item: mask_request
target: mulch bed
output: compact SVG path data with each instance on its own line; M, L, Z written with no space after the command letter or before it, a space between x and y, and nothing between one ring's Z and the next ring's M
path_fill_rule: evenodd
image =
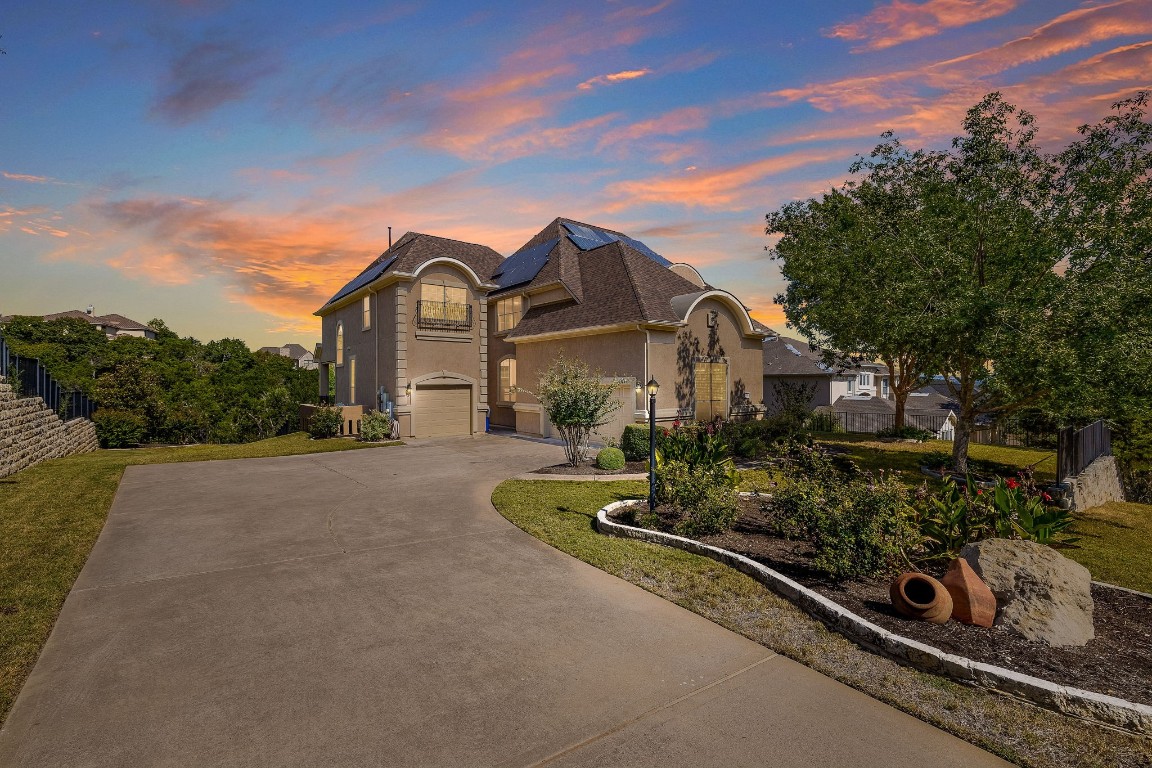
M577 467L573 467L566 463L554 465L535 470L535 474L578 475L612 475L642 473L647 473L648 467L646 460L638 462L627 462L623 468L618 470L604 470L597 467L594 462L583 463Z
M1063 685L1101 693L1152 706L1152 599L1117 589L1093 585L1095 639L1081 647L1058 648L1027 640L1005 627L983 628L950 621L942 625L908 619L894 612L887 591L891 578L867 579L833 583L812 570L810 546L804 542L779 539L766 533L766 519L757 500L745 499L741 501L741 516L732 532L700 539L705 543L747 556L810 588L873 623L898 634L956 655L1006 668ZM924 571L940 579L944 567L924 567ZM619 509L621 522L635 526L628 511Z

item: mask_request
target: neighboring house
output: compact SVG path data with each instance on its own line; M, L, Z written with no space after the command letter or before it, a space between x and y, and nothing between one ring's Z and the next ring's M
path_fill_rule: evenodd
M771 333L753 320L736 296L709 286L691 265L671 263L640 242L618 232L558 218L506 259L487 247L409 232L315 313L322 318L324 358L321 369L321 392L327 391L327 376L335 375L337 401L374 407L392 404L402 435L416 437L481 432L488 413L492 423L527 434L551 436L552 428L532 393L538 385L538 377L560 353L580 359L615 382L621 407L599 434L617 438L626 424L647 419L646 398L637 389L653 377L660 383L656 419L725 417L750 411L762 398L762 342Z
M279 347L261 347L258 351L290 358L294 360L298 368L309 370L315 370L318 366L313 352L309 351L299 344L290 343Z
M94 309L90 304L85 311L73 310L41 316L44 321L49 321L61 318L75 318L84 320L105 333L111 339L122 337L136 337L154 339L156 335L154 330L146 324L140 323L118 314L111 314L100 316L94 314ZM0 325L10 320L12 316L0 317Z
M763 347L763 375L764 403L768 413L776 413L781 409L777 397L777 385L786 383L809 387L812 392L808 405L809 409L829 406L846 396L889 396L888 373L885 366L870 362L863 362L851 368L830 367L824 361L822 349L810 347L808 342L781 336L775 336L765 340Z

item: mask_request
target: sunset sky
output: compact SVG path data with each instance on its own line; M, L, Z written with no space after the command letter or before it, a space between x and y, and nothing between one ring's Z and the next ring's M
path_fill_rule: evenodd
M781 287L778 271L765 254L764 214L790 200L815 195L843 180L855 154L868 152L887 128L913 146L945 147L967 109L992 89L1038 116L1042 146L1055 150L1083 123L1098 120L1114 102L1152 86L1152 0L1071 3L1065 0L929 0L925 2L698 2L691 0L388 3L196 0L9 2L0 12L0 314L42 314L87 306L144 321L160 316L181 335L242 338L251 345L317 342L320 322L311 313L387 246L387 226L482 243L508 255L558 215L626 232L674 261L692 262L713 283L735 293L772 327L785 328L771 298Z

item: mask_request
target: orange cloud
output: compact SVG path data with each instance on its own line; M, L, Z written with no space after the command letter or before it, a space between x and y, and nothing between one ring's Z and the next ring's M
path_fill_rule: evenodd
M716 208L729 207L744 200L753 186L771 176L806 166L846 157L844 151L818 151L796 152L712 171L698 171L672 176L655 177L641 180L618 182L608 187L608 194L620 201L615 207L619 209L642 203L672 204Z
M0 173L3 178L14 181L18 181L27 183L56 185L65 186L75 186L68 182L64 182L50 177L26 174L13 173L4 171Z
M935 35L946 29L964 26L1008 13L1018 5L1018 0L929 0L923 3L914 3L903 0L894 0L890 4L877 7L870 13L859 20L840 24L824 32L825 36L853 41L866 40L865 44L852 48L853 52L881 50L903 43Z
M599 85L611 84L639 78L647 75L651 73L650 69L645 68L636 70L626 70L614 73L594 77L579 84L577 87L582 90L591 90L594 86Z

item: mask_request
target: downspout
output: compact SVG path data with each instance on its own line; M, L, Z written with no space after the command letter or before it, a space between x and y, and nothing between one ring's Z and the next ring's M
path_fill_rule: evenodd
M379 291L369 287L370 295L374 295L376 299L375 319L373 317L374 337L374 380L375 386L374 390L377 404L378 406L380 401L379 372L379 326L380 322L379 305Z

